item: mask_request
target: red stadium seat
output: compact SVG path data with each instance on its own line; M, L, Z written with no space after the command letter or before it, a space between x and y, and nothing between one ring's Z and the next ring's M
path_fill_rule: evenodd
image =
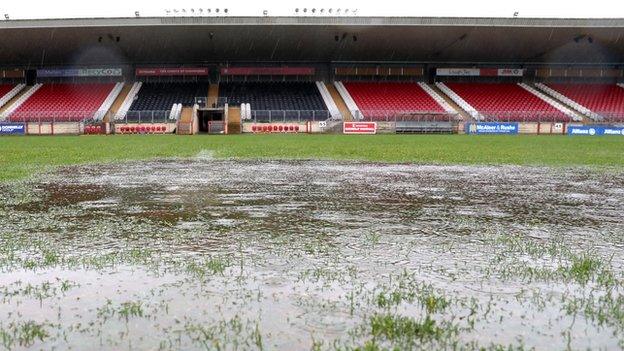
M558 92L593 112L604 117L608 120L616 122L624 122L624 88L613 84L548 84L548 86Z
M513 121L550 121L565 122L571 119L562 112L539 97L518 85L513 83L446 83L446 86L452 90L475 109L488 120Z
M355 102L365 118L376 120L384 120L393 115L403 113L445 113L444 108L439 104L419 85L415 83L387 82L388 83L374 82L344 82L343 84Z
M9 120L14 121L32 120L35 121L56 121L60 122L75 121L81 121L87 118L93 117L113 88L115 84L67 84L44 84L30 97L23 103L9 116Z

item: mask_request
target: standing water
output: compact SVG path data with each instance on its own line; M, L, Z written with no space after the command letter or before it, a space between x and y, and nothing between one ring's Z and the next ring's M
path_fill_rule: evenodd
M219 161L207 158L66 168L26 183L0 185L0 340L6 349L267 349L300 350L319 349L498 349L502 348L571 349L615 349L624 347L623 247L624 243L624 174L577 169L398 165L304 161L293 162Z

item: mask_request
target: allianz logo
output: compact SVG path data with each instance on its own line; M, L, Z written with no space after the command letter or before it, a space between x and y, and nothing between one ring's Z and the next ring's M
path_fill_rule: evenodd
M594 128L575 128L571 130L571 134L576 135L588 135L593 136L598 134L598 131ZM603 135L624 135L624 128L620 129L610 128L605 128L602 132Z
M604 132L605 135L624 135L624 128L620 129L616 129L607 128Z

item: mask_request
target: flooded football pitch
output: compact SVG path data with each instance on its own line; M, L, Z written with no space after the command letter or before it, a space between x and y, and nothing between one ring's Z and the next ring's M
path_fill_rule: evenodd
M235 350L468 349L621 349L624 345L624 173L576 168L434 166L304 161L242 161L198 159L68 167L30 181L0 184L0 349L70 349L83 350L186 349Z

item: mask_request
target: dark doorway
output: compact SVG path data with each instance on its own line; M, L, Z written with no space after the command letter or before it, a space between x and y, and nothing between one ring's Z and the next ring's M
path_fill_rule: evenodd
M36 84L36 70L31 69L26 71L26 85L31 86Z
M224 121L224 111L220 109L216 110L198 110L199 131L203 133L218 134L223 133L225 128Z

